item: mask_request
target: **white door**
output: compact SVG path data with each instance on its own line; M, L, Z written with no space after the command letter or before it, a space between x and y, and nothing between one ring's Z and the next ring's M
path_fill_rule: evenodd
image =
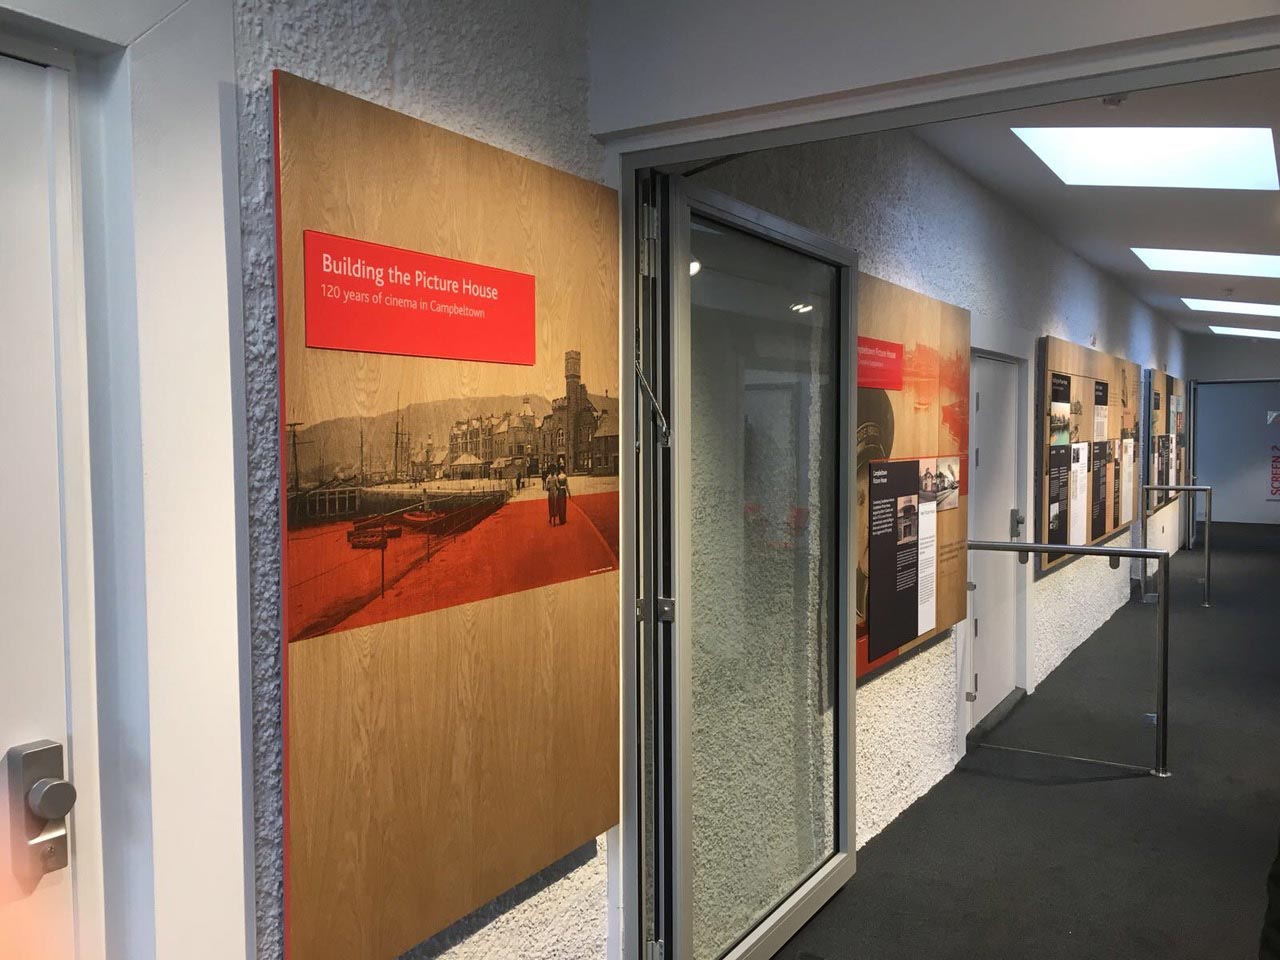
M969 535L972 540L1010 540L1012 510L1017 506L1018 367L1014 364L977 356L971 362ZM1019 568L1015 554L969 551L970 581L977 585L972 596L970 676L966 690L972 695L969 728L973 727L1014 690L1016 679L1016 587Z
M96 729L93 706L93 639L85 354L80 272L75 252L68 74L64 71L0 57L0 262L0 562L0 823L0 957L28 960L84 960L102 956L101 854L98 830ZM43 786L32 794L9 773L11 747L49 740L64 747L64 777L81 791L70 816L48 815L66 807L72 797L53 769L38 770Z

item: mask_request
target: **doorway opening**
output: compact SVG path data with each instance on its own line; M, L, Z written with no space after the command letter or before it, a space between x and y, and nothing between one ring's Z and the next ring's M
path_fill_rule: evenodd
M945 502L948 483L967 494L967 539L1045 541L1047 475L1034 451L1048 441L1039 387L1046 336L1162 373L1173 398L1209 335L1206 317L1193 305L1221 281L1206 273L1151 266L1139 251L1257 247L1263 227L1255 193L1134 182L1099 187L1062 173L1018 131L1280 125L1270 108L1280 90L1280 73L1254 73L1144 88L1138 78L1114 79L1110 95L1056 102L1048 90L1037 105L997 113L969 103L933 123L911 127L912 113L861 119L858 135L779 134L650 152L627 158L625 190L632 201L636 263L657 263L669 283L639 271L633 281L640 377L635 404L641 467L636 494L640 508L629 536L640 557L636 596L653 607L657 624L678 624L685 607L665 548L700 548L696 522L679 516L661 471L708 456L713 438L678 429L679 390L658 359L666 345L647 323L656 313L684 310L702 263L664 229L670 196L651 214L644 209L656 176L750 210L749 222L775 217L858 253L858 302L878 282L969 311L965 339L965 442L953 482L937 456L911 451L919 488L898 498L892 518L897 547L932 537L928 515ZM1151 612L1130 609L1135 571L1088 556L1044 573L995 554L967 555L963 614L952 621L915 605L915 631L864 675L856 654L844 681L857 708L858 746L846 789L857 783L854 849L876 835L957 767L971 731L998 726L1110 621ZM649 911L638 935L675 956L714 960L796 922L779 905L744 913L734 937L691 945L702 932L679 933L662 918L694 918L696 869L672 847L683 810L662 808L663 777L678 779L681 748L703 769L726 760L715 740L681 746L672 735L678 719L657 709L674 658L691 656L675 628L659 625L631 669L640 742L626 801L651 832L632 831L630 890ZM1065 531L1081 543L1141 546L1137 512L1120 501L1139 497L1138 460L1154 424L1139 395L1140 378L1125 370L1113 390L1102 369L1077 375L1091 388L1088 425L1070 394L1064 419L1072 447L1086 448L1069 486L1073 499L1103 503ZM1117 670L1104 692L1058 722L1064 752L1085 753L1068 742L1072 732L1137 755L1163 706L1150 680L1159 670L1151 643L1132 674ZM898 460L888 447L876 447L850 495L852 556L875 551L875 515L859 526L859 506L871 503L874 465ZM854 463L903 424L899 409L876 417L859 389ZM1186 461L1181 401L1169 405L1161 425L1172 473ZM786 391L760 385L751 400L779 420L794 424L795 399ZM854 563L847 585L857 621L864 600L875 611L874 580ZM916 546L910 574L892 578L901 594L941 575ZM900 338L884 337L891 384L893 345L916 342L904 323ZM744 905L751 899L726 876L717 893ZM721 684L740 690L747 666L735 664ZM1176 516L1185 504L1172 496L1155 507ZM743 860L762 870L770 858L756 850ZM947 354L934 350L935 368L946 370ZM732 356L726 345L711 356L727 364ZM868 336L861 308L854 336ZM792 425L789 437L804 441L804 427ZM647 474L644 458L665 466ZM907 378L923 375L908 359ZM670 420L670 447L659 442Z

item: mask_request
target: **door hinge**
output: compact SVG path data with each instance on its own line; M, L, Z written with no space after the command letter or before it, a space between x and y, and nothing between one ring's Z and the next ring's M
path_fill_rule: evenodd
M975 392L975 412L980 411L980 392Z
M643 598L637 597L636 600L636 619L637 623L643 622L645 618L644 613L644 602Z
M973 623L973 630L975 639L978 635L979 631L979 618L975 617Z
M647 278L656 277L656 270L658 231L658 212L655 206L643 203L638 209L638 222L637 226L638 242L638 268L641 276Z
M975 448L974 455L974 466L976 470L980 465L980 448Z
M665 960L665 944L661 941L647 941L645 951L645 960Z
M659 597L656 602L657 606L657 619L661 622L674 622L675 616L675 603L673 599L669 598Z

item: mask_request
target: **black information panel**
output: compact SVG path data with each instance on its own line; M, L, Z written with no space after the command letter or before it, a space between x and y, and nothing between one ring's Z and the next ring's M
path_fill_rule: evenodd
M1106 484L1107 476L1106 472L1110 442L1106 440L1092 442L1090 468L1093 491L1091 501L1091 526L1090 535L1092 540L1096 540L1106 535Z
M1068 507L1071 458L1071 448L1069 444L1053 445L1049 449L1048 492L1048 542L1052 544L1068 544Z
M1112 458L1114 465L1112 486L1113 490L1113 527L1117 527L1121 524L1122 511L1121 490L1122 468L1122 459L1123 443L1119 440L1111 441L1113 448L1113 454Z
M869 611L869 657L873 660L911 641L918 635L920 506L919 497L919 460L874 461L870 471L869 561L871 569L879 572L870 581ZM885 575L892 569L894 576Z

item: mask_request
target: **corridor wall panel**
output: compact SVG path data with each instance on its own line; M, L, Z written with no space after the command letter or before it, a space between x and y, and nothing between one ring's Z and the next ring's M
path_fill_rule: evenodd
M859 536L856 580L857 638L856 665L859 677L884 666L965 618L967 608L969 317L968 311L883 280L860 273L858 291L858 405L856 505Z
M1159 370L1147 370L1146 375L1149 381L1145 440L1147 484L1163 486L1188 484L1190 475L1188 439L1188 417L1186 387L1182 380ZM1180 498L1180 493L1152 491L1145 505L1149 515L1165 504Z
M286 923L288 956L297 960L379 960L399 955L609 829L618 819L618 544L617 195L604 187L285 73L275 74L280 322L286 704Z
M1140 501L1138 422L1141 373L1140 366L1118 357L1046 335L1039 343L1037 392L1036 540L1046 544L1097 545L1132 526ZM1042 554L1037 557L1037 571L1044 573L1075 558L1065 554Z

